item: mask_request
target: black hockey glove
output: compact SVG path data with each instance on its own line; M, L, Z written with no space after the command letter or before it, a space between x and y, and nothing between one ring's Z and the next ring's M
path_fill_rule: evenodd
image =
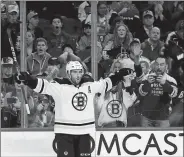
M35 89L37 85L38 79L36 77L32 76L27 72L20 72L20 74L18 74L18 73L14 75L15 81L19 84L23 83L23 84L28 86L32 89Z
M111 79L113 87L114 86L120 81L123 80L123 77L128 75L132 73L134 71L132 69L128 68L122 68L124 69L120 69L119 72L116 72L115 75L110 76L109 78Z
M134 91L132 87L130 86L128 87L126 87L126 92L127 92L131 95L132 95Z

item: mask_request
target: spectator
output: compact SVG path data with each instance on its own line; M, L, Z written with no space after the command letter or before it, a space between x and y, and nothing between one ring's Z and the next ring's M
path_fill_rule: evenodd
M84 24L83 30L84 28L84 34L80 39L78 43L78 44L77 50L78 48L77 52L78 50L77 54L81 52L79 51L88 50L88 49L91 50L91 24Z
M124 49L128 49L129 47L129 45L132 40L132 35L127 26L123 24L119 25L114 29L114 36L112 40L108 42L109 43L105 46L104 50L110 50L114 48L116 48L120 46L124 48Z
M109 91L105 94L103 93L99 93L101 94L99 100L98 102L97 100L97 105L99 105L100 111L98 119L98 126L101 127L106 128L125 127L127 126L127 111L130 106L134 104L132 103L136 100L136 96L135 94L131 88L131 83L133 70L132 73L128 74L126 74L128 75L123 77L123 82L118 83L118 85L114 87Z
M167 67L165 58L159 56L156 60L155 63L155 68L152 74L152 72L148 74L146 79L142 82L139 88L139 92L142 97L140 100L140 110L142 115L141 118L141 126L146 127L169 127L169 122L168 118L169 112L171 109L170 103L171 99L177 96L177 84L174 78L173 78L167 74L166 73Z
M81 3L78 8L78 18L82 23L85 19L86 21L86 19L88 15L88 13L86 12L89 7L90 7L89 3L85 1L86 2Z
M37 107L37 112L34 123L29 127L42 127L40 128L47 127L52 127L54 124L54 115L50 110L49 108L50 106L48 98L45 96L43 96L42 100L41 98L41 102Z
M120 60L121 59L118 59L114 60L114 61L111 67L109 75L110 74L112 74L119 71L119 70L123 68L123 66Z
M72 45L66 44L63 46L63 54L61 54L58 58L59 62L60 60L61 67L59 71L59 72L58 76L61 77L65 78L66 76L66 70L65 70L67 62L72 61L81 61L81 59L77 56L75 55L73 50L71 46Z
M184 119L183 115L183 111L184 95L184 62L182 63L181 63L180 67L177 69L176 70L178 74L177 80L178 86L178 93L177 98L176 96L173 100L173 109L171 115L169 117L170 126L173 127L182 127L184 126L183 119Z
M179 20L176 25L175 27L175 31L169 33L168 35L165 43L167 44L165 45L169 45L169 41L176 43L176 45L178 45L182 47L183 49L184 47L184 20Z
M11 95L11 93L9 93L5 94L10 96L5 96L5 100L4 105L1 109L1 127L4 128L9 128L20 127L20 119L21 121L20 116L21 116L20 109L21 103L17 97Z
M104 41L102 43L102 47L104 48L106 44L107 46L107 44L113 37L114 28L118 25L120 24L124 24L123 19L122 17L118 16L116 16L113 20L112 17L113 19L112 15L110 20L113 22L110 24L110 30L108 34L104 37Z
M68 44L68 43L70 36L62 30L63 26L63 22L60 16L58 15L54 15L52 19L51 20L52 28L52 32L46 37L48 42L48 53L54 57L58 57L63 53L62 49L63 45Z
M113 59L109 57L109 56L106 51L103 51L102 54L102 59L100 60L98 70L101 70L101 75L100 76L104 78L106 78L109 74L110 68L113 62Z
M107 17L108 9L107 11L107 6L106 2L101 2L103 1L99 2L98 1L97 8L97 14L98 12L97 21L97 34L101 36L103 36L108 33L109 29L109 24L108 26L109 20Z
M184 20L179 20L177 23L175 30L176 31L172 31L174 32L169 33L165 43L164 55L168 58L169 62L169 72L172 76L176 78L177 77L177 73L176 72L182 61L183 59L184 61Z
M160 29L157 27L153 27L150 31L149 36L150 37L141 44L141 48L143 52L142 55L147 58L151 61L155 60L159 55L164 55L162 51L164 46L164 44L161 40L160 42Z
M2 74L3 82L5 82L9 84L14 85L15 81L14 83L13 72L13 59L10 57L6 57L2 58L1 64L2 70Z
M132 83L135 77L133 73L135 70L136 74L136 77L140 78L142 75L142 71L139 62L140 53L136 52L136 48L133 52L132 57L133 61L131 63L130 60L126 62L125 60L129 60L127 59L119 60L115 60L114 64L112 65L111 72L115 73L115 72L120 70L121 68L125 68L129 69L129 73L127 73L127 76L123 77L122 85L121 83L120 83L109 92L104 95L101 93L104 100L104 103L101 99L99 104L103 104L103 106L97 108L101 108L101 112L98 120L98 124L99 126L108 127L126 127L127 125L127 111L129 107L133 105L134 101L136 100L136 96L133 89ZM119 109L114 112L114 108ZM109 110L105 110L106 107ZM114 105L117 104L118 106ZM116 122L119 121L121 122Z
M47 69L48 65L48 61L51 56L46 52L48 48L47 41L43 38L38 38L36 41L35 46L36 44L36 49L37 51L32 54L31 55L27 57L27 66L28 72L29 72L33 75L42 75L45 70Z
M136 31L135 29L135 37L139 39L140 39L141 42L145 42L143 41L145 40L149 37L149 33L152 28L153 28L154 18L153 12L149 10L147 10L143 12L142 20L142 24L144 24L140 27L137 27Z
M142 70L145 76L146 75L149 73L150 69L150 60L145 57L142 56L140 59L140 63Z
M171 22L167 20L163 14L163 4L157 3L155 4L154 5L154 26L159 28L161 32L161 39L162 41L166 39L168 32L172 31L173 29Z
M149 71L150 69L150 60L147 58L143 56L142 57L142 52L143 52L141 48L141 44L139 39L135 38L134 38L132 42L130 44L130 58L131 56L131 55L136 48L138 52L139 50L140 52L140 56L141 54L140 59L139 61L142 68L142 70L145 76Z
M34 42L35 38L34 34L30 31L27 31L26 35L27 47L27 56L29 56L36 51L35 49Z
M167 19L169 20L173 27L173 29L180 17L182 17L184 14L184 7L183 3L184 5L183 1L164 1L163 8L163 14L166 18Z
M11 1L13 2L3 2L2 5L3 5L5 10L6 10L6 14L5 12L7 18L6 19L2 25L3 27L1 29L1 53L1 59L5 57L13 57L12 54L11 47L9 42L9 38L7 32L8 29L10 32L13 44L15 46L17 38L17 35L20 34L20 27L18 22L19 12L19 7L15 1ZM17 58L20 55L19 52L16 52Z
M2 70L1 81L1 89L3 93L6 93L14 91L14 92L16 91L15 86L15 81L13 75L13 59L10 57L4 57L3 59L2 57L1 66Z
M46 74L46 78L44 78L48 81L51 81L55 78L59 78L62 76L59 76L59 71L61 67L61 64L58 58L52 57L50 59L49 57L48 63L48 67L45 73Z
M38 27L39 22L39 18L38 13L34 12L35 11L30 11L27 16L27 21L28 25L27 26L27 30L32 32L33 35L34 33L35 39L42 37L43 37L43 30L42 32L41 28Z
M121 9L119 13L117 14L120 16L124 19L124 24L127 25L132 34L134 35L135 31L135 27L139 27L141 23L139 16L139 14L140 14L138 9L136 7L132 2L133 1L123 1L121 2L120 3L120 7Z

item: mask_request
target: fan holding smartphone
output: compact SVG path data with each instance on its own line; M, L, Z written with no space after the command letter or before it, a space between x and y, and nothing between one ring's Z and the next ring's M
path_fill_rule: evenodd
M147 75L141 84L139 88L139 92L142 97L144 97L145 98L140 101L141 115L142 113L141 120L141 126L146 127L168 127L170 126L168 118L169 115L172 110L171 102L173 98L177 97L177 91L178 91L177 87L177 83L175 79L167 74L167 66L166 59L160 56L155 60L152 71Z

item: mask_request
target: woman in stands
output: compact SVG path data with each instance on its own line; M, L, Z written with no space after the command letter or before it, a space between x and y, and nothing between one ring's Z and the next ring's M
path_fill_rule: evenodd
M105 47L104 50L110 50L114 48L121 47L125 48L123 49L128 49L133 37L132 36L132 35L127 26L123 24L119 24L121 25L117 25L114 30L114 35L112 39L112 41L111 39Z

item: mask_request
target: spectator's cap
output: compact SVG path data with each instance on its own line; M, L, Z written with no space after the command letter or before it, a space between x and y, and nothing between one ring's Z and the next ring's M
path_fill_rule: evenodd
M179 20L176 25L175 29L176 31L183 30L184 30L184 20Z
M153 17L154 16L152 11L148 10L147 10L143 12L143 17L144 17L148 15Z
M8 13L10 13L14 12L19 13L19 9L18 5L8 5L7 8Z
M59 62L58 58L54 57L50 57L48 61L48 65L54 66L55 65L60 65L60 60Z
M137 38L133 38L132 43L131 41L130 46L135 43L141 44L140 40Z
M30 11L27 16L27 21L29 22L31 18L36 17L34 16L39 16L37 15L39 14L33 11Z
M4 65L13 65L13 59L10 57L4 57L3 59L2 57L1 64Z

